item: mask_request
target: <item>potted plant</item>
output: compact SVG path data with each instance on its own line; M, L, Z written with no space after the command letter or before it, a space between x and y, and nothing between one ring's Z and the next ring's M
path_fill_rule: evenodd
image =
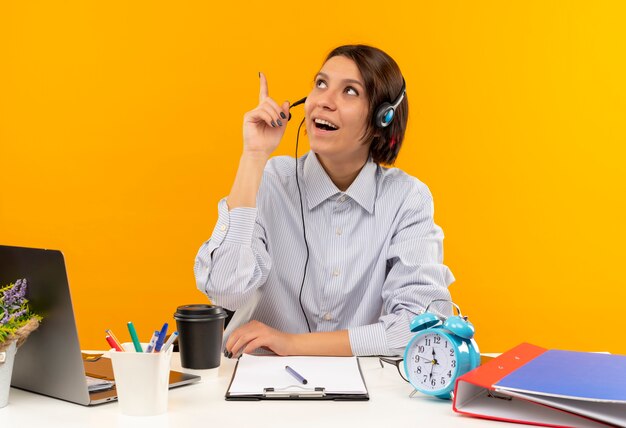
M22 345L30 333L37 328L42 318L38 315L31 312L28 305L28 300L25 298L27 286L27 279L20 279L15 282L0 288L0 408L7 406L14 358L17 348Z

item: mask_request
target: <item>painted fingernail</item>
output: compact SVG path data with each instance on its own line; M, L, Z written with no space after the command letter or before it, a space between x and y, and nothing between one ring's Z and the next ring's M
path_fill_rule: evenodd
M282 126L282 123L280 119L277 119L277 124L280 126Z
M228 352L228 358L232 358L233 354L232 352Z
M281 111L280 115L282 119L286 119L286 116L283 111L282 113Z
M276 123L273 121L272 120L271 125L272 127L276 127Z
M228 351L226 350L224 350L223 353L226 358L228 354Z

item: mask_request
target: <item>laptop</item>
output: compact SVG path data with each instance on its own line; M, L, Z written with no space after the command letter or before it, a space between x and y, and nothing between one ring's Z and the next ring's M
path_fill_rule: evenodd
M114 380L110 359L103 357L91 362L83 359L80 348L63 254L56 250L39 249L5 246L0 246L0 287L25 277L28 281L27 296L31 309L43 317L43 321L19 349L15 359L11 383L13 387L87 406L109 402L117 399L117 394L113 382L108 386L97 380ZM169 380L171 388L200 381L200 376L171 371ZM91 391L88 383L106 389Z

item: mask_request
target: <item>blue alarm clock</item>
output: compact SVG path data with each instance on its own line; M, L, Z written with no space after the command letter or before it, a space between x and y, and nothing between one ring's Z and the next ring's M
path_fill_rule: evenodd
M417 333L409 342L404 353L404 369L409 381L416 391L443 399L450 399L456 379L465 373L471 371L480 364L480 355L478 347L473 337L475 332L474 326L461 313L459 306L447 300L435 299L427 306L425 312L415 317L412 321L410 327L411 331ZM456 308L458 315L443 317L427 311L434 302L448 302Z

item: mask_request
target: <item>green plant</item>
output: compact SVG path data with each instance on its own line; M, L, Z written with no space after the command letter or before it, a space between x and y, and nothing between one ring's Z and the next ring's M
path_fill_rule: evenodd
M19 338L21 329L25 329L26 325L31 326L36 323L38 325L42 318L38 315L31 312L26 297L27 279L18 279L16 282L0 288L0 345L8 341ZM26 335L32 331L32 328L28 328Z

